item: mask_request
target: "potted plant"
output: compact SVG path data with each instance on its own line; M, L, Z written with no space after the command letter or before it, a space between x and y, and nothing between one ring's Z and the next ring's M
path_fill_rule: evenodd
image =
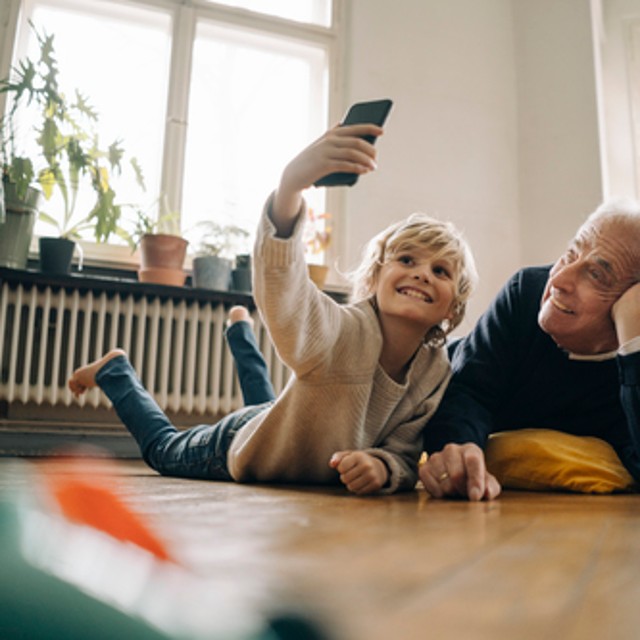
M3 215L0 221L0 265L15 268L25 268L34 225L42 192L35 187L35 175L32 160L28 157L17 153L15 139L15 114L19 105L22 93L19 85L13 85L7 78L0 82L0 94L17 94L12 102L10 111L0 120L0 149L2 165L2 201ZM22 62L20 68L25 74L30 67Z
M0 219L0 266L21 269L26 267L30 243L41 197L41 192L29 185L20 197L16 184L9 181L5 167L3 167L1 184L3 189L1 194L3 215Z
M40 219L55 227L57 242L41 239L41 259L45 270L59 269L58 265L47 265L45 248L60 243L69 256L82 231L92 228L96 242L105 242L117 231L123 207L118 202L110 179L114 173L120 173L124 154L120 141L115 141L106 147L101 146L96 130L98 117L87 98L77 91L72 99L67 98L59 86L57 62L54 49L53 36L39 33L32 25L39 44L39 56L36 61L26 57L14 67L11 78L0 82L0 92L11 98L11 108L2 122L2 149L3 177L7 199L13 191L18 199L28 197L34 188L38 186L47 202L58 192L62 201L62 213L58 218L41 210ZM36 110L39 120L35 140L37 151L30 157L19 151L16 136L16 115L21 108ZM83 183L93 191L95 199L88 210L76 215L77 196ZM139 186L144 189L142 173L135 159L130 160Z
M235 265L232 271L231 276L232 290L246 293L250 293L252 289L252 281L251 254L237 254L235 257Z
M332 229L329 223L332 215L328 213L316 214L313 209L309 208L304 233L304 240L306 253L310 258L307 264L311 280L321 289L324 287L329 268L327 265L315 262L317 256L325 252L331 241L332 235Z
M200 222L196 227L200 239L196 247L195 256L193 260L193 283L196 288L201 288L225 291L229 289L231 282L231 277L233 264L232 257L238 244L247 239L249 234L245 229L231 224L223 225L213 221Z
M138 271L138 277L141 282L145 282L175 286L183 286L186 279L184 264L188 241L180 235L178 222L179 214L170 210L165 196L157 200L161 205L164 212L155 215L148 210L144 210L138 207L134 207L133 231L129 233L121 228L116 232L127 241L133 249L138 248L140 253L140 267Z

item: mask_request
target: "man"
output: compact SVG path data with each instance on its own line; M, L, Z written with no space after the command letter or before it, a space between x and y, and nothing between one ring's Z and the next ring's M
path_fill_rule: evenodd
M601 205L582 225L566 251L552 267L525 268L512 277L468 336L451 347L454 376L439 409L425 429L425 448L429 456L419 475L432 497L465 496L471 500L494 499L502 490L497 478L487 471L483 450L490 433L528 428L551 429L571 434L597 437L609 442L633 478L640 482L640 205L624 201Z

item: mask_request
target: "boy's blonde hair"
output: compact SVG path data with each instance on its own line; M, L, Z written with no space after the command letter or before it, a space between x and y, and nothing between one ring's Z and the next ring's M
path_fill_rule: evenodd
M427 249L439 257L446 258L452 261L455 269L456 291L453 307L453 316L437 326L431 328L425 337L425 343L436 345L443 345L448 334L461 323L465 315L467 302L477 282L477 273L472 253L465 239L452 223L444 222L423 213L414 213L405 220L390 226L371 239L365 248L360 266L351 275L352 287L351 302L357 302L374 296L380 270L383 265L403 253L412 249Z

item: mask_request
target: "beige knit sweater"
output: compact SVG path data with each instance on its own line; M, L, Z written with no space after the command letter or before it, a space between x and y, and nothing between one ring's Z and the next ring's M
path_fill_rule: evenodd
M422 450L421 432L440 401L450 377L450 368L445 348L422 346L416 354L403 385L393 381L378 364L383 340L376 314L370 300L351 305L340 305L319 290L308 278L301 235L306 214L302 210L291 238L277 238L269 216L270 198L259 224L254 254L254 298L280 357L292 371L288 384L270 409L253 418L236 435L228 453L228 467L234 479L241 482L261 481L333 484L339 482L338 473L329 467L329 460L334 451L363 450L382 459L390 471L390 479L381 494L414 488L417 480L417 463Z

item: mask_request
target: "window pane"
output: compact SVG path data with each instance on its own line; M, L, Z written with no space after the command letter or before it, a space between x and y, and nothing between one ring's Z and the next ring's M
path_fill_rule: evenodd
M332 0L215 0L220 4L245 9L295 21L314 24L321 26L330 27L332 18L331 11Z
M142 193L136 185L134 175L128 164L123 166L122 177L113 181L118 203L146 203L152 201L160 191L161 162L163 145L171 44L171 20L169 16L156 11L94 0L90 3L66 3L58 8L46 2L34 2L31 18L39 31L55 35L54 44L60 72L59 80L66 94L71 96L77 87L99 114L100 143L103 148L120 139L127 158L137 157L145 176L147 194ZM76 212L78 217L84 216L94 201L91 188L79 196ZM37 41L31 29L24 25L23 37L28 37L27 51L31 58L37 55ZM62 203L52 200L43 207L48 213L61 211ZM43 235L53 233L49 225L38 223L36 233ZM92 233L85 236L91 240Z
M281 171L289 160L323 131L326 123L327 57L323 48L275 38L256 35L248 31L219 27L203 22L198 25L194 53L182 209L183 230L194 243L198 235L193 226L200 220L214 220L222 224L233 223L242 226L253 234L266 197L277 185ZM324 190L310 189L309 195L315 210L322 210Z

